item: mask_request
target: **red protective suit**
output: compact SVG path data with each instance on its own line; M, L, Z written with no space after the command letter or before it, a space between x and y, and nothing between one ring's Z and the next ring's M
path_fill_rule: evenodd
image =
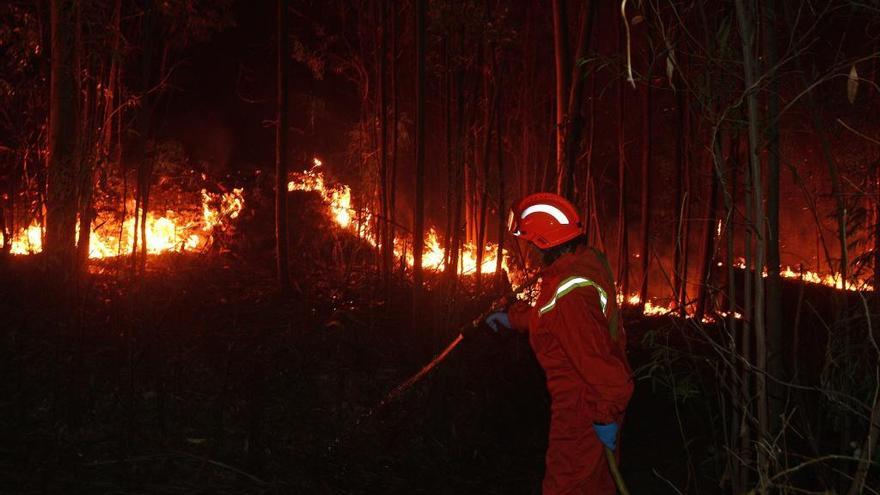
M509 317L513 329L528 331L530 344L546 374L547 385L551 398L551 420L543 491L544 495L569 494L615 494L616 489L608 468L603 446L593 430L592 423L607 423L615 421L622 426L624 411L633 391L632 373L625 354L626 335L619 319L614 287L610 272L596 251L585 247L576 252L562 255L542 272L541 292L534 308L520 302L510 308Z

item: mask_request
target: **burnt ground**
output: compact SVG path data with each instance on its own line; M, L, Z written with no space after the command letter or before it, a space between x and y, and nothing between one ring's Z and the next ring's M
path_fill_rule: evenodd
M435 291L411 328L410 289L401 277L394 277L387 300L375 275L373 254L350 239L331 236L310 241L294 237L292 254L293 290L283 297L275 291L271 253L257 241L224 254L166 255L149 259L147 274L133 281L118 273L114 261L96 263L99 273L90 274L66 314L55 298L58 281L43 271L38 257L0 259L0 471L0 493L327 493L430 493L539 494L549 417L549 402L541 372L524 336L476 329L434 372L396 401L368 416L372 407L457 335L459 324L482 312L488 299L475 299L463 288L454 302ZM675 373L654 366L671 349L712 358L710 352L680 339L672 318L635 319L627 318L631 364L641 372L623 431L623 472L633 493L690 493L718 491L714 477L720 457L709 440L721 424L716 412L711 359L702 371L683 360ZM676 407L669 390L673 386L681 399ZM800 292L789 290L788 300Z

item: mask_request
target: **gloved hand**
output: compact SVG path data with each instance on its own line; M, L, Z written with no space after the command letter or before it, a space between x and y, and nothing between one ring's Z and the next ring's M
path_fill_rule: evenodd
M600 441L607 447L613 451L616 446L616 440L618 429L616 422L612 422L607 424L602 424L594 423L593 427Z
M499 311L491 314L486 318L485 322L493 331L497 333L500 327L510 328L511 326L509 318L506 312Z

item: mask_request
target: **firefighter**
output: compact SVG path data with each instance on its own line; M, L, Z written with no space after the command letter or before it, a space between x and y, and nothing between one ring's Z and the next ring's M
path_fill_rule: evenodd
M534 307L519 301L506 311L490 314L485 321L495 332L501 326L528 333L530 345L544 370L551 399L551 419L543 491L543 495L580 494L614 494L616 490L605 454L605 447L615 451L626 406L633 392L632 373L625 354L626 335L620 321L613 277L603 254L587 245L575 207L562 197L552 193L539 193L524 197L513 209L507 226L512 235L527 241L541 253L543 265L540 294Z

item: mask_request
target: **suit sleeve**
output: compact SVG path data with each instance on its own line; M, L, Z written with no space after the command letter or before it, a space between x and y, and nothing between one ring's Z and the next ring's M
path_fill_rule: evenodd
M611 338L606 318L599 303L599 294L594 287L579 287L559 298L548 329L554 334L576 371L586 384L595 405L597 417L593 418L594 422L606 423L619 420L632 394L633 384L628 367L621 355L623 350Z
M528 332L530 321L533 315L535 309L522 301L516 301L508 310L508 317L510 321L512 329L521 332Z

